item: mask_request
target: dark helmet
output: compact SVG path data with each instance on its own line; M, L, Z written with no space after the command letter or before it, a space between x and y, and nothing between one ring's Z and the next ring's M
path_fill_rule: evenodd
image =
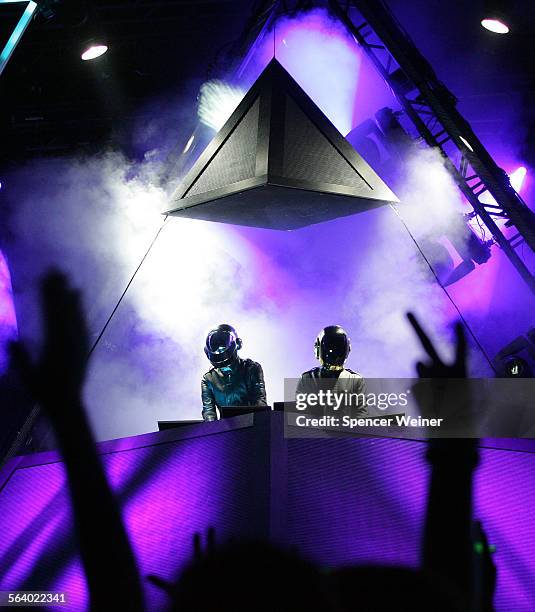
M204 350L207 357L215 368L219 368L229 366L237 357L237 352L242 346L242 341L238 336L236 330L231 326L227 324L222 324L208 333Z
M329 367L342 368L350 351L350 340L344 329L337 325L324 328L319 334L315 342L315 353L316 357L324 366Z

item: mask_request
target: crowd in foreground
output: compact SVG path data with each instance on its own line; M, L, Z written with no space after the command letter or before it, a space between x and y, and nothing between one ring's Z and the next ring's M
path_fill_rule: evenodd
M419 570L389 566L359 566L322 570L294 553L277 548L266 541L235 541L217 546L213 534L209 534L208 546L202 551L197 537L191 562L173 585L154 577L141 577L117 504L99 460L82 401L82 392L88 364L89 340L79 294L62 274L53 272L44 279L42 289L44 339L39 361L33 363L26 348L20 343L13 344L11 350L12 362L23 382L51 420L65 464L80 554L88 586L91 610L135 612L150 609L144 597L144 584L148 579L167 591L169 610L200 612L211 610L296 612L327 611L331 612L456 611L484 612L492 610L496 573L485 534L480 523L473 521L472 512L473 473L478 463L478 441L473 439L437 439L428 441L427 458L431 466L420 566ZM414 316L409 313L408 320L428 356L427 362L417 364L417 373L424 378L466 378L466 338L461 324L456 327L456 356L453 364L444 363L430 339Z

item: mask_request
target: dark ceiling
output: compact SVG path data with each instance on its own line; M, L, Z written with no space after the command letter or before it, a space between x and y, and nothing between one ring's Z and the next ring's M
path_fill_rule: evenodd
M233 57L227 53L242 36L249 19L259 3L243 0L114 0L93 0L90 6L83 0L48 0L55 15L48 21L41 13L31 24L0 80L1 163L50 154L64 154L81 147L130 146L124 136L130 121L138 121L151 101L185 95L194 96L200 83ZM389 0L392 10L439 75L460 99L461 108L483 140L502 139L513 129L527 157L533 156L530 131L535 141L535 79L534 72L535 2L512 0L507 4L513 18L514 29L510 35L502 37L485 32L479 25L483 1L437 0ZM80 62L78 47L97 23L110 45L110 52L94 62ZM0 35L5 35L16 19L16 5L0 5Z
M162 0L94 0L88 19L85 3L78 0L65 0L53 5L55 16L48 21L39 14L27 30L0 80L1 101L2 157L10 159L50 153L64 153L75 147L117 138L118 129L143 110L144 103L159 96L176 94L205 79L213 63L226 48L241 35L245 21L252 6L247 0ZM92 62L81 62L80 45L88 37L94 24L104 34L111 50L106 55ZM5 7L0 5L0 24Z

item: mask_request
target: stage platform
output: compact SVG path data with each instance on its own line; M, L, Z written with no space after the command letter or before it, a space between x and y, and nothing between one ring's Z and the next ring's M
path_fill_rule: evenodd
M145 579L150 574L172 581L192 556L194 533L205 534L211 526L220 542L232 536L267 538L295 549L324 566L354 563L382 563L417 566L428 476L424 442L378 438L284 439L282 413L260 413L106 442L98 444L98 451L122 512L144 580L149 608L154 611L165 607L165 594ZM51 590L69 593L71 610L85 610L87 599L85 583L76 549L63 463L57 453L51 452L11 459L0 474L0 590ZM475 516L482 520L497 551L495 557L499 570L496 610L535 610L534 579L530 568L535 552L535 523L526 509L535 507L535 455L530 441L509 442L490 440L483 443L480 466L476 474Z

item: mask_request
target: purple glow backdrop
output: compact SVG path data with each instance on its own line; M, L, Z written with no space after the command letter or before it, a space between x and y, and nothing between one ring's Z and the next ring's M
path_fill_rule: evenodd
M171 581L191 558L193 534L214 526L219 542L234 534L243 536L263 533L258 520L261 504L268 504L269 486L258 496L259 482L265 483L265 465L252 459L269 451L259 443L258 432L252 426L204 436L201 425L199 437L173 440L169 432L109 443L102 449L102 461L123 510L123 515L143 577L152 573ZM323 565L362 563L417 565L428 475L422 443L396 440L313 440L288 440L286 501L281 509L286 521L283 542ZM72 610L83 610L87 595L74 542L63 467L51 453L46 455L34 465L15 470L0 493L0 590L25 589L48 589L69 592ZM497 551L495 557L499 572L496 610L529 612L535 605L534 583L535 525L526 509L535 505L535 454L485 448L476 477L475 516L482 520ZM164 606L163 594L145 581L150 609L157 610ZM285 474L277 472L271 477L285 481Z
M416 310L442 350L448 351L452 324L461 311L489 358L534 324L535 300L501 252L493 247L491 259L445 292L436 284L418 249L394 212L387 207L293 232L279 232L176 219L169 219L94 353L85 397L98 440L154 431L158 419L198 418L200 411L199 379L209 365L202 351L206 331L223 320L234 324L244 340L243 354L260 362L264 366L269 402L283 399L283 378L296 376L314 365L313 341L322 326L337 323L347 328L354 346L348 365L367 376L410 377L421 351L405 321L405 311ZM21 336L35 346L39 339L36 286L45 269L52 264L64 268L83 292L92 336L95 340L162 222L159 212L168 208L168 193L156 185L159 168L153 164L159 150L149 150L142 164L135 164L115 153L89 159L37 160L18 171L9 182L13 208L9 228L14 239L8 246ZM298 19L278 21L276 30L258 42L236 80L247 88L273 55L273 39L277 57L343 134L387 104L395 106L394 98L347 33L319 10ZM400 212L417 240L431 222L447 217L449 209L463 211L463 202L436 159L424 152L413 164L399 169ZM142 128L136 142L144 142L168 116L167 131L176 129L176 140L187 142L191 134L180 132L181 118L194 113L194 95L178 109L161 106L154 110L155 120ZM496 148L491 151L508 171L521 164L512 143ZM472 374L486 376L492 374L484 354L473 346ZM193 146L187 164L201 152Z
M17 323L13 298L10 273L7 261L2 252L0 250L0 376L6 370L8 363L8 351L7 347L9 342L16 339L17 335Z
M434 283L417 249L391 210L387 208L290 233L169 220L95 353L86 395L91 420L99 440L153 431L158 420L199 417L199 378L207 366L202 350L205 331L223 319L235 324L246 342L244 352L264 364L270 402L282 399L282 379L314 366L312 343L319 329L332 322L346 326L353 340L350 366L369 376L408 376L421 352L404 320L405 310L416 310L445 350L451 323L458 315L448 298ZM156 186L157 169L152 164L154 150L138 168L119 154L89 159L37 160L20 169L9 183L13 212L9 224L14 239L8 246L21 335L33 345L39 341L36 282L49 265L61 265L83 290L92 335L95 339L161 223L159 211L167 208L168 194ZM426 475L420 444L408 442L378 441L344 445L293 440L290 452L289 531L292 543L321 563L357 561L416 564ZM106 470L119 499L142 571L171 579L190 555L192 533L214 524L220 534L242 533L252 506L247 460L256 450L246 432L235 432L227 438L210 437L192 442L126 450L103 457ZM75 609L83 607L86 591L74 545L62 466L55 463L17 470L0 494L0 589L28 586L70 591ZM257 46L238 80L246 88L271 58L274 38L277 57L344 135L383 106L396 104L385 86L345 33L318 12L303 19L283 22ZM485 449L477 480L476 509L498 548L498 610L533 610L535 528L528 515L535 503L533 454ZM448 290L489 356L534 324L535 301L499 250L493 249L492 259ZM480 134L501 166L510 171L522 164L513 132L510 140ZM179 118L194 112L194 94L179 110L161 106L156 114L168 119L165 130L186 141ZM403 191L407 199L430 204L422 217L437 216L430 199L449 206L449 190L441 202L440 192L410 185ZM460 101L484 125L483 109L477 98ZM473 373L488 374L482 354L473 352ZM161 593L148 586L154 610L163 604ZM218 466L210 477L197 468L204 461ZM427 159L421 166L422 181L435 166ZM141 143L154 128L153 122L137 136ZM476 74L479 56L473 55L474 67L461 75ZM38 581L44 573L51 578L47 586ZM358 480L349 459L358 461ZM514 111L502 109L514 124ZM465 83L451 86L460 95ZM527 193L533 188L528 168ZM185 529L175 528L185 516ZM422 228L409 224L416 234Z

